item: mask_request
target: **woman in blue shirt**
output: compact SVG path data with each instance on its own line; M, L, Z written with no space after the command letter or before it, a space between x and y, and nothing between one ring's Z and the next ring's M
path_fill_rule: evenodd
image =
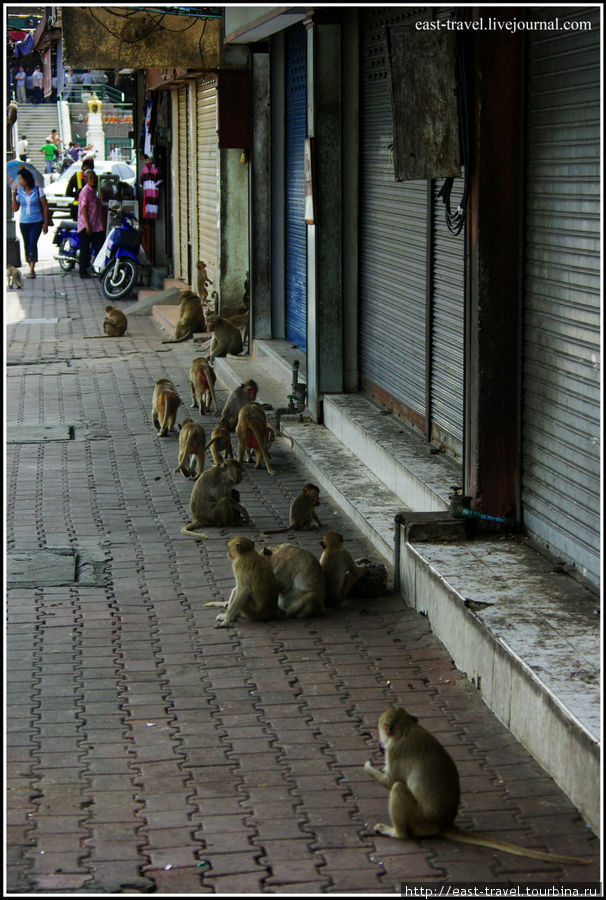
M41 188L35 185L34 177L26 167L22 167L19 171L17 177L17 188L13 189L11 206L13 213L20 209L20 229L23 237L27 262L29 263L30 271L26 277L35 278L35 264L38 258L37 245L41 233L46 234L48 230L49 214L46 198Z

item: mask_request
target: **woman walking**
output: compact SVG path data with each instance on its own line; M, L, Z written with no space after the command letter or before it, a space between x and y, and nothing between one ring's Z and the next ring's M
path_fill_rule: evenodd
M49 213L46 198L42 189L35 185L34 177L26 167L22 167L19 171L17 177L17 187L12 191L11 200L12 212L20 211L20 228L25 247L25 254L30 270L26 277L35 278L35 264L38 259L37 245L41 233L47 234L49 221Z

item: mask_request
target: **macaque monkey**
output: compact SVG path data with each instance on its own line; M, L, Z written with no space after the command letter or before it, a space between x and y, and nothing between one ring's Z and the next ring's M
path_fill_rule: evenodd
M236 428L236 434L238 441L238 462L242 462L246 450L250 451L255 450L257 457L256 468L260 468L261 460L264 461L267 471L271 475L275 475L276 471L272 468L267 451L267 420L265 412L257 402L251 402L242 407L239 413Z
M164 436L169 431L173 431L178 407L181 405L181 401L169 380L165 378L157 380L154 390L152 405L152 421L155 428L159 429L159 436Z
M318 487L311 483L307 483L303 487L301 492L291 503L289 514L289 519L290 523L288 528L273 529L264 531L264 535L282 533L294 530L309 530L313 528L321 527L320 521L315 511L315 507L320 505L319 495L320 491Z
M228 556L232 561L233 572L236 582L228 600L226 611L217 615L217 627L227 627L241 614L254 621L266 621L277 617L278 587L272 569L265 559L256 553L253 541L245 537L232 537L228 542ZM204 606L226 605L212 601Z
M231 316L225 317L226 321L240 329L242 337L243 344L245 343L248 337L249 329L249 320L250 314L248 309Z
M97 339L122 336L125 332L127 327L127 319L123 311L108 304L105 309L106 313L106 317L103 321L103 335L90 336L86 336L85 339Z
M325 575L327 592L326 604L330 607L339 607L347 597L351 589L368 571L368 566L358 566L347 549L343 545L343 536L335 531L327 531L320 543L324 550L319 561Z
M250 379L231 392L225 404L221 414L221 420L225 420L230 431L235 431L240 410L246 403L255 402L258 391L257 383L252 379Z
M192 361L189 372L189 379L192 407L197 407L203 416L209 409L212 401L214 405L214 415L218 412L214 386L216 382L216 375L206 359L203 357L197 357Z
M238 355L242 353L243 345L240 330L236 326L220 316L212 315L208 317L207 325L208 331L212 332L212 337L208 359L212 365L216 356Z
M211 436L211 441L206 445L206 449L210 449L215 465L219 465L222 461L221 454L222 450L225 454L225 458L233 458L233 453L229 429L226 420L221 418L213 430Z
M206 264L202 261L197 262L198 276L198 292L203 303L207 300L208 294L207 285L214 283L208 279Z
M385 764L382 771L375 768L368 760L363 767L373 778L390 791L389 812L392 825L377 823L373 830L386 836L403 839L441 836L455 841L483 846L520 856L565 864L588 864L590 860L553 854L516 845L458 829L453 824L458 810L460 795L459 777L455 762L439 741L417 722L416 717L401 708L386 710L378 719L379 740L385 751Z
M190 337L196 332L206 332L206 323L200 297L192 292L183 290L179 296L179 318L175 330L175 335L173 339L163 341L162 344L183 342Z
M23 288L22 276L20 270L15 266L8 264L6 267L6 274L7 288L11 289L16 288Z
M309 550L287 543L272 548L266 547L260 552L269 562L274 573L279 590L278 607L286 618L303 618L322 614L324 610L324 603L326 592L324 574L316 557Z
M192 530L195 528L207 526L227 527L241 520L246 524L250 521L248 513L239 501L239 494L234 498L233 487L242 480L243 469L237 461L230 459L221 464L205 471L196 479L190 499L190 512L193 520L181 529L181 533L198 539L206 539L207 535Z
M204 469L204 461L206 446L204 428L190 419L184 419L179 426L179 444L178 465L174 473L181 472L186 478L192 476L196 479L200 477ZM196 473L194 474L188 463L191 456L196 458Z

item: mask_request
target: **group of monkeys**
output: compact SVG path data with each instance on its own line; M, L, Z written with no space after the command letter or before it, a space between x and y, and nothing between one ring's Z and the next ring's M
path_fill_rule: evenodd
M210 602L206 606L221 606L226 610L217 616L217 627L228 627L240 614L256 621L265 621L279 617L298 618L320 615L326 607L337 607L346 599L355 583L367 573L368 567L356 564L338 532L327 531L321 543L323 551L319 561L309 550L287 543L256 552L254 542L245 536L233 536L227 543L236 583L227 602ZM238 523L249 524L250 518L235 487L242 481L244 456L256 457L256 468L263 461L269 474L275 474L268 452L271 441L282 434L269 423L264 409L256 400L258 385L250 378L230 393L208 444L203 426L189 418L180 423L178 463L173 472L196 478L190 500L191 522L182 528L182 534L202 540L207 536L195 529L212 526L225 528ZM192 361L189 371L190 403L203 415L214 406L214 413L219 414L214 389L216 377L208 358L198 357ZM322 527L315 508L319 505L319 487L307 482L290 506L288 528L264 532L268 534ZM161 437L174 429L176 417L181 401L170 380L162 377L155 384L152 407L152 422ZM234 459L230 432L235 432L238 443L238 457ZM210 449L215 464L204 470L205 452Z

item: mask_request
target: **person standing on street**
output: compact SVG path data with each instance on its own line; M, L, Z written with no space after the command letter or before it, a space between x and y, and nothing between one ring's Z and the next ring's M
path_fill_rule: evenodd
M58 146L47 138L40 150L45 155L45 173L49 175L52 171L55 157L58 151Z
M26 74L22 65L21 65L15 75L14 78L16 89L16 99L19 104L26 104L27 100L26 91Z
M36 66L33 73L32 80L32 87L34 94L34 103L39 104L44 101L43 92L43 76L39 66Z
M95 256L99 251L104 242L104 223L103 208L100 200L97 195L97 177L93 169L86 169L84 173L85 183L80 192L78 200L78 213L77 226L79 241L80 254L79 258L80 278L90 278L91 276L88 271L91 261L91 247L94 251Z
M13 189L11 196L11 207L13 212L20 210L20 228L24 243L26 259L29 264L30 272L25 276L29 278L35 278L35 264L38 258L37 245L41 233L46 234L48 230L49 214L46 198L42 189L35 185L34 177L24 165L19 171L17 177L17 187Z
M26 134L23 134L17 142L16 151L18 159L24 162L27 161L27 154L28 142L26 138Z

